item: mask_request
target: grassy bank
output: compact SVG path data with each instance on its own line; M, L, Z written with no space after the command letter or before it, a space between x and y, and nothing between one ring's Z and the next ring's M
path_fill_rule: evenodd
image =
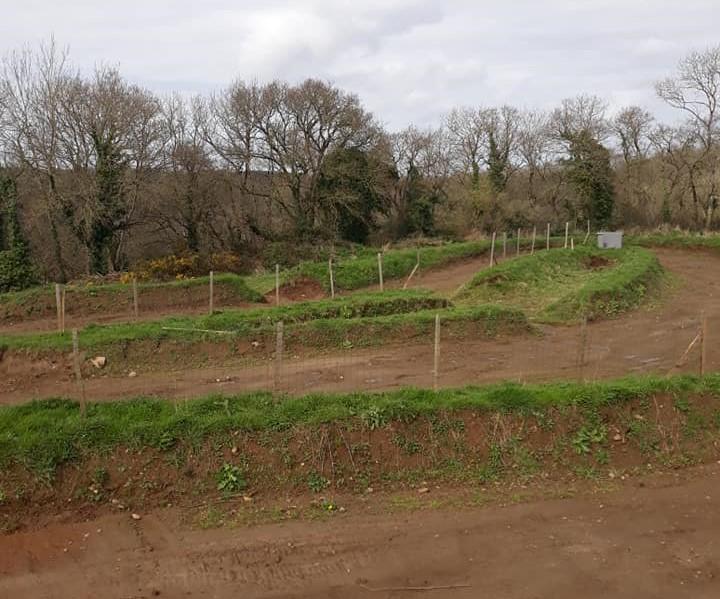
M284 321L287 342L318 347L337 347L349 342L359 345L369 345L429 331L438 312L449 326L457 325L458 333L462 332L462 323L468 325L467 333L476 332L479 324L480 334L489 335L528 329L525 316L516 311L492 306L480 306L458 309L450 308L447 300L423 292L397 291L380 294L365 294L278 307L224 311L205 316L171 317L159 320L107 325L90 325L79 331L80 346L85 350L109 352L112 347L121 346L124 354L130 344L147 341L159 343L166 339L191 343L200 341L223 342L243 339L255 341L273 336L275 323ZM62 333L32 333L0 335L0 347L13 350L27 350L38 352L69 351L72 343L70 332Z
M523 414L550 425L543 415L547 410L579 410L585 420L597 428L601 425L599 413L606 409L616 409L633 402L642 402L659 395L667 397L666 402L680 411L686 410L685 398L698 395L720 397L720 376L714 375L702 378L686 376L670 378L631 378L599 383L563 383L536 385L505 384L440 391L409 389L378 394L358 393L347 395L310 395L303 397L281 397L263 393L224 397L210 396L184 402L178 407L162 399L142 398L110 403L90 403L83 418L76 402L62 399L39 401L12 407L0 407L0 465L4 468L17 464L48 474L64 463L87 459L91 455L105 454L118 447L169 449L176 447L197 447L214 439L232 443L228 435L284 431L300 426L313 428L332 423L373 430L411 422L418 418L469 410L476 413Z
M650 290L657 286L662 278L662 269L656 257L650 251L640 248L632 248L621 250L602 250L581 246L574 250L554 249L520 257L483 270L475 276L457 296L458 302L465 304L488 302L514 307L541 321L553 322L572 321L586 315L590 320L612 316L638 306Z

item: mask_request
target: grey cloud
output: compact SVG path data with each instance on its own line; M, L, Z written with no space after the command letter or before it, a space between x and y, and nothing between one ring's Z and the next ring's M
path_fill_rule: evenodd
M54 34L60 43L70 45L72 60L87 71L98 63L118 64L128 78L159 91L174 89L188 93L211 91L238 77L265 80L280 78L296 81L310 76L328 79L360 95L377 117L395 129L411 122L421 125L436 124L444 112L456 105L511 103L523 106L550 107L563 98L582 92L601 94L615 106L634 101L659 109L651 84L671 71L684 52L720 42L716 0L686 0L681 3L662 0L507 0L503 3L454 0L439 2L368 0L364 2L345 0L202 0L130 0L115 4L86 0L29 0L4 7L0 31L0 54L27 43L36 44Z

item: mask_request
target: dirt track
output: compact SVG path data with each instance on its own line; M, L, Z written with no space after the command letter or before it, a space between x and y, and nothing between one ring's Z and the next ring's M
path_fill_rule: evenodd
M244 529L195 530L179 524L177 512L148 513L136 522L126 514L73 525L53 525L39 531L0 537L0 596L40 599L152 598L285 598L316 597L340 598L447 597L496 597L506 599L649 598L664 597L702 599L720 597L720 523L716 509L720 468L716 465L684 473L688 482L670 474L629 482L615 492L516 505L454 510L433 509L390 515L367 515L358 504L324 522L297 522ZM407 587L436 588L414 593Z
M704 252L659 249L658 254L663 264L677 279L675 286L662 301L617 318L589 325L585 365L580 369L577 364L580 335L579 327L544 327L542 336L513 337L490 341L468 341L442 346L440 386L455 386L504 380L533 381L574 378L607 378L639 373L698 372L700 351L696 348L685 365L675 369L676 363L698 331L701 312L706 312L709 321L708 370L720 369L720 352L716 351L714 331L720 326L720 256ZM361 389L390 389L408 385L426 386L432 383L432 347L429 339L427 344L344 351L331 356L305 358L292 356L285 360L280 388L293 393L316 391L347 391ZM113 399L142 394L184 398L220 391L227 392L272 388L272 370L270 364L254 367L197 368L179 371L138 373L136 378L101 376L85 381L87 397L98 400ZM15 403L38 397L77 394L71 370L55 368L46 363L28 364L13 363L6 358L0 367L3 377L0 387L2 403ZM445 286L458 287L458 280L467 280L477 266L471 261L448 270L429 273L423 283L440 290Z

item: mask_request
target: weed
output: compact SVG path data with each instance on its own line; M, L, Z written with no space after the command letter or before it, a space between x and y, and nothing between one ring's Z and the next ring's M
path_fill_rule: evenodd
M247 484L244 472L239 466L224 463L216 475L217 481L217 489L226 495L239 492L247 488Z
M606 440L607 432L605 426L585 426L578 431L574 436L572 440L572 444L578 454L589 454L593 445L602 443Z
M319 493L323 491L330 486L330 481L326 478L317 472L311 472L307 478L307 483L308 487L311 491L315 493Z

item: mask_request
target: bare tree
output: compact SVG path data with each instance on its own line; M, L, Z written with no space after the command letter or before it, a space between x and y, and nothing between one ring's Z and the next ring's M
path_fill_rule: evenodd
M718 147L718 135L720 120L720 45L701 52L693 52L679 62L676 76L664 79L655 85L658 96L671 106L683 112L687 117L685 128L676 132L686 139L681 145L687 146L685 172L694 207L695 213L702 216L701 226L707 229L711 227L718 205L718 191L720 187L720 153Z
M160 103L150 92L126 82L115 69L99 68L90 81L76 79L68 87L62 101L60 136L60 150L63 162L74 174L73 186L64 196L63 208L73 231L88 251L90 272L102 273L121 267L124 260L124 246L128 230L137 223L136 219L141 208L143 187L149 174L161 164L163 146Z
M61 147L62 131L61 117L63 98L69 87L77 81L77 74L73 73L68 63L67 51L58 47L52 38L47 44L42 44L36 52L26 49L9 54L3 61L0 79L0 94L3 99L4 111L0 125L0 141L7 159L31 173L38 181L48 226L55 264L60 280L66 280L66 271L59 231L64 201L61 181L63 172L69 165L63 160Z
M610 127L618 139L625 164L647 158L651 145L649 137L654 123L654 117L646 110L638 106L629 106L620 110L611 121Z

